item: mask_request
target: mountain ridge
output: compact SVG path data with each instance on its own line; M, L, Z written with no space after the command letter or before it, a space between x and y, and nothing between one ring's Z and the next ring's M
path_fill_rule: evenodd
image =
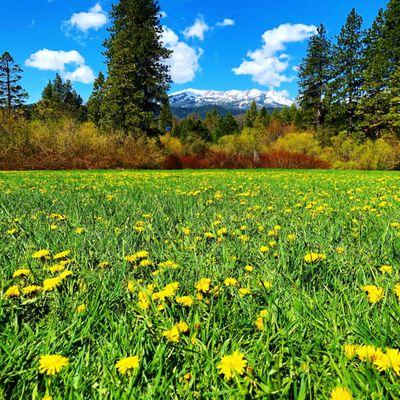
M256 89L244 90L230 90L226 91L208 90L202 90L189 88L172 93L169 96L171 107L177 107L190 108L207 105L216 105L234 109L237 108L244 110L249 108L254 100L259 107L276 108L290 107L294 102L282 93L274 90L270 90L264 91Z

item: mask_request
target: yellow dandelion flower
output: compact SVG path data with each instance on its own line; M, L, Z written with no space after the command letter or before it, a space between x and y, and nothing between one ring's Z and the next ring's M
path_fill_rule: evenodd
M378 287L374 285L365 285L362 289L366 292L367 292L368 297L368 301L373 304L379 302L384 296L384 289L380 287Z
M77 234L81 234L86 230L82 227L78 227L75 229L75 233Z
M228 277L224 281L225 286L236 286L237 284L237 279Z
M311 263L324 260L326 257L324 254L311 252L304 256L304 261L307 263Z
M293 241L296 240L297 236L294 234L289 234L288 236L287 234L287 238L289 241Z
M191 296L182 296L180 297L176 297L176 302L181 305L187 307L193 306L194 300Z
M394 292L397 297L398 297L398 298L400 302L400 283L397 283L394 287Z
M353 398L351 393L347 388L341 387L337 387L333 389L331 393L331 400L352 400Z
M149 257L149 253L146 251L141 251L137 252L135 254L126 256L125 259L126 261L131 263L141 259L144 259Z
M254 267L249 265L245 266L244 269L248 272L252 272L254 269Z
M170 329L164 331L163 334L163 335L168 341L177 343L178 342L179 342L180 337L180 333L178 328L179 327L175 326Z
M65 251L55 254L53 257L54 260L58 260L66 258L70 255L71 251L69 250L65 250Z
M116 364L116 368L118 372L124 375L139 367L139 364L140 360L138 356L131 356L129 357L123 358L119 360Z
M209 292L211 283L211 279L209 278L201 278L195 285L195 287L197 291L205 293Z
M28 269L24 268L16 270L13 274L13 278L22 277L20 276L26 277L30 275L31 273L32 272Z
M219 373L224 375L224 378L228 380L237 375L243 375L245 368L247 364L247 360L244 358L244 354L242 354L236 351L230 355L227 355L223 357L217 366Z
M64 264L60 262L60 263L54 265L47 268L50 272L54 273L63 271L65 268L65 264Z
M17 285L13 285L8 288L4 294L4 296L5 298L18 297L20 296L20 292L18 287Z
M37 285L29 285L23 288L22 289L23 293L27 295L38 292L42 290L42 287Z
M58 355L42 355L40 358L39 372L43 374L51 375L55 375L55 374L60 372L63 368L69 364L69 359L61 355L56 354Z
M85 312L87 307L86 306L83 302L82 304L78 305L76 309L77 314L78 313L82 313Z
M382 350L371 345L362 345L357 347L356 352L358 358L362 361L372 362L378 358L382 355Z
M262 284L264 288L268 290L272 288L272 282L265 280L261 282L263 283Z
M345 344L344 347L344 351L345 355L348 359L352 359L356 354L358 346L353 344Z
M60 273L59 278L62 280L68 277L73 275L73 272L69 270L65 270Z
M134 293L135 291L136 286L134 281L130 280L129 279L127 286L129 292Z
M49 278L44 280L43 283L43 291L51 291L55 289L62 281L63 280L59 278L61 277L56 277L54 278Z
M180 333L185 333L189 331L189 327L185 321L181 321L175 325L178 329Z
M35 252L32 256L32 258L39 259L45 259L49 258L50 254L50 251L46 249L42 249L40 250Z
M53 400L52 396L48 395L45 395L42 400Z
M386 354L390 361L390 367L393 369L397 376L400 376L400 351L397 349L387 349Z
M149 296L146 291L140 291L138 294L138 304L141 309L145 310L149 308L150 306L150 301Z
M251 293L251 290L247 288L241 288L238 290L240 297L243 297Z
M382 265L379 269L382 274L391 274L393 270L392 266L388 265Z
M259 250L261 253L265 253L269 251L269 247L267 246L261 246L259 249Z

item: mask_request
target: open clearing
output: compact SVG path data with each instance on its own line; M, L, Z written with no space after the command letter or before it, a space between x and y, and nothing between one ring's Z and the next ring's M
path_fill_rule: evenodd
M400 349L400 285L399 261L400 249L400 177L399 173L316 171L166 171L16 172L0 174L1 267L0 272L0 399L40 399L49 394L55 399L231 399L252 398L275 399L329 399L335 386L347 388L356 399L400 398L400 354L391 349ZM42 355L61 355L65 358L54 375L48 375Z

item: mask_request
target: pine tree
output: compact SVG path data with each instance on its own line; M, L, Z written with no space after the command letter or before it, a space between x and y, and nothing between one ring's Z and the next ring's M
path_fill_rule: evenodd
M159 128L162 134L168 131L171 131L173 123L173 117L168 96L165 96L164 101L163 99L159 118Z
M309 39L306 57L302 62L299 69L299 96L298 100L300 105L308 117L311 125L318 127L324 126L328 109L328 83L330 78L331 60L331 44L326 35L326 28L321 24L317 29L317 33Z
M364 65L364 44L365 40L362 28L362 19L353 8L347 18L346 22L337 38L337 43L333 48L332 61L332 79L329 85L329 97L332 103L330 109L331 117L339 127L353 134L356 129L356 123L355 119L357 106L362 96L363 75Z
M388 68L383 39L383 32L385 29L385 14L383 10L380 10L372 26L368 31L365 40L365 58L366 64L363 76L364 83L362 87L363 96L357 107L357 116L359 120L358 125L365 136L374 139L378 138L385 127L385 116L389 109L389 97L386 89L387 85L386 78Z
M157 0L121 0L113 6L110 15L112 26L109 30L110 36L104 43L108 69L108 76L106 82L106 90L103 108L108 125L113 128L120 129L127 133L133 133L139 131L149 134L158 134L156 127L156 118L160 111L160 107L170 83L168 68L163 62L170 57L171 52L164 48L161 40L162 32L162 27L159 20L160 8Z
M391 132L400 137L400 64L392 75L390 82L390 104L389 111L386 116L386 122L387 122Z
M93 85L93 90L91 95L87 103L88 119L93 122L98 126L100 126L102 121L102 105L104 98L104 93L105 79L104 74L100 71Z
M256 121L256 125L263 126L261 127L266 127L270 124L271 120L271 117L266 107L262 107L259 112Z
M28 95L22 87L18 83L22 77L21 77L22 70L19 65L15 64L13 57L6 51L0 58L0 107L5 107L8 109L12 109L21 106L25 101Z
M64 116L77 119L77 120L82 121L86 120L86 108L83 104L83 100L79 94L73 89L72 84L69 80L64 81L58 73L56 75L53 81L49 81L42 92L42 98L36 105L36 110L40 117L45 119L48 118L55 119Z
M245 114L244 126L246 127L250 127L250 128L254 127L258 116L257 104L254 100L251 105L250 109L247 110Z
M364 74L365 82L363 88L364 96L360 103L357 111L361 121L360 126L366 136L375 139L381 136L384 132L392 130L387 116L390 111L392 106L391 97L391 87L396 69L400 64L400 0L391 0L388 4L386 10L381 10L368 33L366 43L366 66Z

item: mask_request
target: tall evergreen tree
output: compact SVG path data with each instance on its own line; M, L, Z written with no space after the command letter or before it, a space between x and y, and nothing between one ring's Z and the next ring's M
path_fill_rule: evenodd
M400 64L392 75L390 83L390 102L389 111L386 116L386 120L388 124L390 131L400 137Z
M309 118L311 124L317 127L324 126L328 109L328 83L330 79L331 67L331 44L326 35L326 28L321 24L317 29L317 33L309 39L306 57L302 62L299 69L299 104Z
M104 43L108 69L105 98L103 104L103 108L107 122L112 128L120 129L128 133L139 131L149 134L157 134L156 123L156 118L160 111L160 107L169 86L170 78L167 67L164 62L172 53L163 46L161 39L163 30L159 20L160 8L157 0L120 0L117 4L113 5L110 15L112 26L109 30L110 36Z
M0 107L5 107L9 109L21 106L25 101L28 96L24 89L20 86L19 82L22 77L21 74L22 70L18 64L15 64L13 57L6 51L0 58Z
M392 106L391 97L391 86L393 83L393 76L400 63L400 0L390 0L385 11L380 11L367 36L366 61L367 62L364 75L365 83L363 87L364 96L359 105L358 111L361 121L360 125L367 137L373 138L377 138L382 135L385 131L391 131L391 126L388 125L389 121L387 116Z
M173 117L168 96L165 96L164 101L163 99L159 118L159 128L162 133L164 133L172 129L173 121Z
M100 126L102 121L102 104L104 100L105 83L105 79L104 74L100 71L97 78L94 82L93 89L92 93L88 100L87 105L88 115L88 119L93 122L98 126Z
M267 127L270 123L271 121L271 117L268 111L265 106L260 109L260 110L257 117L256 124L261 126L263 127Z
M380 10L372 26L368 31L365 40L365 70L363 76L362 97L357 108L357 116L359 120L359 127L366 137L374 139L379 137L385 126L385 116L389 109L389 101L387 89L387 81L386 77L388 69L386 51L384 48L383 35L385 28L385 14L383 10Z
M251 105L250 109L247 110L245 114L244 125L246 127L254 127L258 116L258 112L257 105L255 101L253 101Z
M356 130L356 123L355 119L357 106L362 96L363 75L364 65L364 44L365 40L362 28L362 19L353 8L347 18L345 25L343 26L337 39L337 43L333 48L332 61L332 79L329 85L329 95L331 102L330 110L332 117L340 127L352 133Z

